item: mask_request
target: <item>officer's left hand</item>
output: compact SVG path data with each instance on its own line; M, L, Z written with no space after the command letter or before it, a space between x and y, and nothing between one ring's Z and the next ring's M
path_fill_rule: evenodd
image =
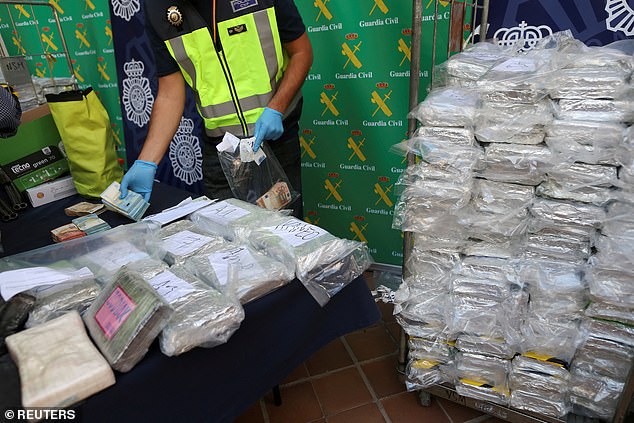
M257 151L264 140L276 140L283 134L284 130L282 120L282 113L273 109L266 107L261 115L256 122L255 127L255 141L253 151Z

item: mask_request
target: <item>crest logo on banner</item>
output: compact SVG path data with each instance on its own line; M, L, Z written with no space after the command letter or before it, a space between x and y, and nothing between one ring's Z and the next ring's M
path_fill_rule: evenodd
M622 32L627 36L634 36L634 6L628 4L628 0L607 0L605 9L608 14L608 18L606 21L606 28L611 31L616 32Z
M388 195L391 191L393 187L393 184L388 186L383 186L378 182L374 184L374 192L378 197L377 201L375 202L375 206L377 206L382 202L386 204L390 208L394 206L393 202ZM386 177L382 179L387 179ZM390 182L389 181L384 182Z
M390 117L392 113L391 109L388 107L387 102L390 98L392 93L392 89L386 94L382 97L375 89L371 95L371 101L377 106L372 115L374 117L380 109L385 115L385 116Z
M119 17L129 22L134 15L140 10L140 0L111 0L112 8L114 15Z
M334 94L330 96L325 92L322 91L320 95L320 102L325 105L325 107L321 114L322 117L328 110L335 116L339 116L340 113L335 104L336 99L337 101L338 91L334 93ZM334 90L334 85L333 88Z
M388 14L389 10L384 0L374 0L374 4L372 8L369 13L370 16L374 13L377 8L384 14Z
M364 235L367 229L368 225L367 223L363 223L365 219L361 216L355 216L355 221L351 222L350 226L350 230L354 235L353 240L357 240L361 242L368 243L367 239Z
M493 37L499 45L506 46L515 46L520 51L527 51L533 49L537 44L542 39L553 34L552 29L548 26L544 25L536 26L530 26L523 20L517 27L505 28L500 28L494 33Z
M186 118L181 118L181 123L170 145L169 156L173 171L176 177L188 185L193 185L194 183L203 179L202 166L202 151L198 137L193 135L194 125L193 120Z
M345 69L351 62L355 67L359 69L363 66L361 62L355 53L359 52L362 42L361 40L356 44L351 43L353 47L351 48L347 42L342 42L342 55L348 57L343 67ZM358 38L358 34L349 34L345 36L347 40L352 42Z
M366 140L366 138L361 139L360 141L356 141L351 135L347 140L347 147L352 150L352 152L347 161L351 161L356 155L361 162L365 162L367 159L362 150L362 148Z
M322 16L328 20L330 21L333 17L333 16L327 6L327 3L331 2L330 1L330 0L317 0L314 2L314 6L319 9L318 15L317 16L315 20L319 21L320 17Z
M317 137L313 136L309 140L308 137L304 137L304 135L308 135L310 134L305 134L299 136L300 143L302 150L301 156L302 158L306 155L314 160L317 156L315 152L312 147L315 142L316 138Z
M91 44L87 37L87 30L82 23L78 23L76 27L75 32L75 37L79 42L79 49L89 49L91 46Z
M340 194L338 190L341 185L343 181L340 179L335 183L330 179L326 179L324 187L328 192L328 196L327 194L326 201L327 201L333 198L339 203L343 202L343 198ZM338 179L340 175L336 174L332 174L334 175L329 175L330 177Z
M130 121L134 122L137 126L142 127L148 123L150 119L150 115L154 100L151 90L149 79L142 76L145 68L144 62L133 60L124 64L124 71L128 77L123 79L122 84L123 89L122 100L126 114L126 118Z
M403 65L407 59L408 63L411 62L411 44L407 44L405 40L403 38L399 38L398 43L398 51L402 53L403 57L399 65L399 66L403 66Z

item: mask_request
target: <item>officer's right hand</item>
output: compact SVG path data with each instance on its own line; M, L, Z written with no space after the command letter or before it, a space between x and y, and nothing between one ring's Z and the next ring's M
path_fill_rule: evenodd
M120 200L126 197L129 189L143 196L145 201L149 202L153 186L154 178L158 166L155 163L141 160L136 160L133 165L124 176L120 185L120 192L121 190Z

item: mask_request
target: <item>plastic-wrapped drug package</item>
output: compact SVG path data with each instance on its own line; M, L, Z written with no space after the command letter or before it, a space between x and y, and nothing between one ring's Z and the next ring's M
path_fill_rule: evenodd
M67 249L73 254L67 259L77 268L88 267L96 277L99 282L105 283L124 265L141 273L146 277L153 277L153 268L157 269L157 273L161 271L162 260L165 253L160 246L159 225L153 222L139 222L134 224L122 225L101 233L96 234L73 241L72 248Z
M612 122L569 120L554 120L546 127L546 135L550 138L571 141L584 145L600 147L606 147L615 148L621 144L625 127L623 124Z
M626 100L592 99L561 99L555 107L555 115L558 119L567 120L593 121L602 122L613 122L634 123L634 103Z
M553 120L553 114L550 103L544 100L533 104L514 104L485 102L477 114L475 134L478 141L487 142L536 145L541 143L545 136L547 126Z
M470 128L456 127L420 126L415 132L411 140L421 140L422 142L429 141L436 144L441 143L448 143L457 145L470 146L474 145L475 139L473 129Z
M25 325L29 328L35 326L57 317L71 310L75 310L81 314L89 307L100 292L101 288L94 279L90 278L85 280L73 281L57 285L37 287L31 290L36 299L33 309L29 314L29 318Z
M271 219L281 215L277 212L263 208L241 200L231 198L210 205L193 213L190 218L195 224L203 230L212 234L217 234L231 241L238 241L247 242L249 233L252 228L260 226Z
M83 315L83 319L93 340L113 368L121 372L126 372L132 369L146 354L150 345L170 319L174 311L172 308L140 274L123 267L115 275Z
M593 318L613 321L632 326L634 326L634 306L622 306L603 301L599 299L591 297L591 302L584 311L585 316Z
M555 73L548 81L549 94L553 99L568 98L577 99L581 98L588 99L613 99L619 96L626 88L626 83L632 71L626 71L616 68L578 68L562 69Z
M246 245L226 243L207 250L188 259L185 264L186 268L208 285L228 296L235 296L243 305L261 297L293 280L295 273L294 263L290 260L285 262L276 260Z
M611 420L617 407L619 398L625 387L625 383L612 378L584 372L576 369L571 375L569 400L572 406L572 411L577 414L602 419L607 421Z
M413 359L408 361L406 369L407 378L405 382L408 391L412 391L422 389L443 383L450 380L444 370L441 362L435 360L425 359Z
M471 45L460 53L452 56L446 61L446 70L447 74L460 80L471 81L476 81L486 74L491 68L498 64L507 60L511 52L494 43L480 42Z
M108 363L95 347L86 333L81 317L76 311L70 311L60 317L10 336L6 340L10 355L19 368L23 407L68 407L114 384L115 377Z
M449 288L450 271L458 264L460 259L459 254L455 251L447 250L421 251L414 247L413 252L404 265L407 270L406 276L404 282L411 286L416 286L433 288L440 287Z
M584 372L610 377L616 380L625 381L634 360L634 347L608 340L588 336L587 338L578 349L572 364L572 370L573 374L577 370Z
M305 286L318 303L323 306L342 289L365 271L372 262L367 245L361 242L335 237L324 229L293 218L286 217L270 220L263 226L251 232L250 241L254 246L282 263L294 262L296 276Z
M533 313L529 313L523 320L520 325L521 338L516 341L518 352L528 356L549 357L550 361L563 364L567 366L571 361L578 346L582 339L579 320L571 320L568 316L546 315L540 315Z
M35 302L35 297L26 293L19 293L3 304L0 310L0 356L6 353L5 337L6 337L23 329L24 325L28 318L29 313L32 309Z
M159 340L161 351L168 356L177 356L196 347L210 348L227 342L230 337L238 330L244 318L244 311L238 300L233 297L223 294L208 286L182 266L174 266L151 279L149 283L170 305L174 309L174 313L160 333Z
M410 390L422 389L428 387L444 382L450 381L452 377L449 371L451 361L453 357L453 350L446 339L440 338L427 339L413 336L409 338L408 342L409 352L409 360L406 371L407 376L406 381L406 387Z
M551 198L589 203L602 206L606 204L615 197L614 188L618 184L617 171L616 167L578 163L570 165L564 165L554 166L548 171L548 175L545 182L540 185L537 189L537 194L542 196Z
M630 306L634 306L634 285L632 281L633 276L631 272L625 272L618 270L609 269L592 266L586 274L586 279L592 296L608 301L612 303Z
M410 112L409 117L415 118L425 126L452 127L470 127L474 126L476 113L480 103L479 95L477 91L458 87L448 87L434 90L430 93L423 102Z
M604 209L600 207L588 204L553 200L537 198L535 202L531 205L530 210L534 220L535 227L550 228L557 228L557 226L588 226L598 228L602 225L606 217L606 213Z
M534 201L534 187L527 186L476 179L474 183L472 202L473 207L477 212L499 214L508 214L517 210L522 210L528 207Z
M552 154L548 148L541 146L537 146L506 144L494 144L488 145L485 149L485 166L483 170L479 172L479 176L491 181L514 183L524 185L537 185L544 180L546 171L550 165Z
M547 136L544 140L551 151L556 161L567 163L576 162L591 164L612 165L617 165L617 148L609 145L603 145L599 143L589 143L581 142L575 139L554 137Z
M456 377L459 379L466 379L482 381L489 385L507 390L507 377L510 371L511 361L506 359L478 354L460 352L456 354L455 363Z
M195 254L199 254L210 248L213 248L226 242L222 237L205 233L195 225L192 221L186 220L181 220L168 225L162 228L159 234L162 240L162 246L166 251L164 259L170 266L184 264L185 260Z
M570 412L565 400L558 401L550 397L545 396L542 392L535 393L530 391L522 390L512 390L510 398L510 405L515 408L529 411L543 415L557 417L563 417ZM547 380L542 380L541 383L547 383Z
M503 387L491 386L486 382L468 379L458 379L455 384L456 392L460 395L483 400L506 406L509 404L510 396L510 391L509 391Z
M487 336L479 336L464 334L462 334L457 337L455 347L459 350L465 353L476 354L482 354L488 356L496 357L504 359L511 359L515 354L515 352L511 345L502 338L495 338Z

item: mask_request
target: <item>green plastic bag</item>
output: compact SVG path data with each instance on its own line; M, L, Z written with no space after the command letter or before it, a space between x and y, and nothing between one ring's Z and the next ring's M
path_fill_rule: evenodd
M47 94L46 98L53 118L62 140L63 145L69 161L70 172L77 190L80 195L91 198L99 198L100 194L115 180L120 182L123 175L123 171L117 159L114 141L109 117L105 109L91 87L84 90L75 90L62 92L58 94Z

